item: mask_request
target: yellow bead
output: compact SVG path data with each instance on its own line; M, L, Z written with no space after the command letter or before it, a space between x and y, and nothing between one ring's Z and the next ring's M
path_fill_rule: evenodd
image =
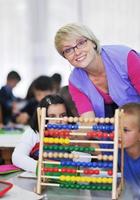
M76 181L78 182L82 182L81 177L76 177Z
M70 176L66 176L65 179L65 181L71 181L71 177Z
M50 138L45 137L44 139L44 143L48 143L49 139Z
M54 143L57 144L58 144L60 139L58 138L54 138Z
M96 180L97 183L102 183L102 178L100 177L99 176Z
M75 176L71 176L71 181L74 182L75 182Z
M108 178L108 183L112 183L112 178Z
M96 178L94 176L92 179L92 183L96 183Z
M65 140L65 144L69 144L70 142L69 138L66 138Z
M65 181L65 176L63 174L61 177L60 175L60 180L63 181Z
M49 138L49 143L54 143L55 139L54 141L54 138Z

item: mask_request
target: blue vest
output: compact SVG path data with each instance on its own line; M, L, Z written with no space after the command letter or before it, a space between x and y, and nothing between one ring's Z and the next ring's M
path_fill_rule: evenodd
M107 45L102 47L101 51L101 55L105 68L108 82L109 94L113 101L119 106L121 106L127 103L132 102L140 102L140 96L132 85L128 77L127 60L128 54L132 49L128 47L119 45ZM96 117L104 117L105 115L104 100L103 98L96 88L93 83L89 78L86 71L80 68L75 68L72 72L70 76L69 81L77 88L89 98L92 104L95 114Z

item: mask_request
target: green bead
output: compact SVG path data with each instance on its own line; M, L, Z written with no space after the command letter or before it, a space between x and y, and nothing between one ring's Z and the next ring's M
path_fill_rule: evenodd
M89 148L87 147L85 147L85 152L88 152L89 150Z
M102 186L98 185L97 188L97 190L102 190Z
M78 189L80 189L80 185L78 184L76 184L75 188Z
M67 184L64 186L69 189L71 187L69 186L71 185Z
M94 147L90 147L89 150L90 151L94 152L95 150L95 148Z
M70 187L72 189L74 189L75 188L75 184L71 184Z
M91 185L91 189L94 190L96 190L96 186L95 185Z
M103 185L102 188L102 190L107 190L107 186Z
M79 151L84 151L84 147L79 147Z
M74 147L75 146L70 146L69 149L71 151L75 150Z
M91 186L89 185L85 185L87 190L90 190L91 188Z
M75 146L74 150L77 151L79 150L79 147L77 146Z
M58 146L59 148L57 149L61 150L64 150L64 147L62 146Z
M112 186L108 186L107 188L110 192L112 190Z
M83 185L81 185L81 189L86 189L86 187L83 183Z
M64 150L67 151L69 150L69 146L64 146Z
M66 186L62 183L60 183L60 187L63 188Z

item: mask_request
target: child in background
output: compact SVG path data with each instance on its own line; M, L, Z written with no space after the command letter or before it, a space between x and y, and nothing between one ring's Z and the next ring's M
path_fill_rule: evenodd
M14 96L13 91L13 90L20 81L21 79L20 75L15 71L10 71L7 76L6 84L0 89L0 101L2 116L3 121L4 125L6 125L10 122L12 121L12 117L13 111L16 106L16 104L18 100L18 98Z
M133 193L138 193L138 190L140 190L140 103L130 103L121 107L124 111L123 123L124 135L124 178L127 184L128 183L130 185L133 191ZM140 192L138 195L140 199ZM119 166L120 164L120 159L119 161Z
M16 123L23 124L29 124L32 117L37 107L39 102L47 95L49 95L53 93L53 87L52 82L50 77L46 76L39 76L38 78L34 80L32 87L33 93L34 93L34 97L29 100L27 104L17 115L13 117L13 119Z
M25 132L20 142L16 147L13 153L12 157L12 161L14 165L23 169L24 170L32 172L35 172L36 170L38 156L39 142L39 134L37 118L37 112L36 110L32 119L31 127L28 128ZM49 95L44 98L41 101L38 106L39 107L45 107L46 109L46 116L51 117L57 117L72 116L66 105L64 101L60 96L56 95ZM54 121L53 121L53 123L59 123Z

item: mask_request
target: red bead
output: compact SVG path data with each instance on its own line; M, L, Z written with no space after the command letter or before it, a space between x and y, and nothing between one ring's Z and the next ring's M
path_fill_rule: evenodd
M91 138L91 132L87 132L87 137L90 138Z
M114 137L114 133L110 133L110 139L112 139L113 141Z
M103 137L105 140L108 136L108 134L107 133L103 133Z
M112 176L113 175L113 171L111 170L109 170L107 171L108 175Z
M102 132L98 132L97 135L98 138L102 138Z
M58 172L60 170L57 168L53 168L54 173L55 172Z
M95 138L97 137L97 133L96 132L92 132L92 137Z
M88 174L89 172L89 170L88 169L84 169L84 174Z
M62 168L61 171L62 173L66 173L67 172L67 168Z
M95 170L95 174L98 175L99 174L99 170Z

